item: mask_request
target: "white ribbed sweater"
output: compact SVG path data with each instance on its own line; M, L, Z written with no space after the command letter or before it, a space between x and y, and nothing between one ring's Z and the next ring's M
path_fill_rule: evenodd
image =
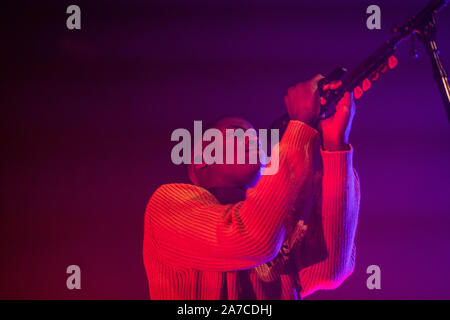
M323 168L319 171L314 169L314 155L318 145L318 132L302 122L291 120L279 146L279 171L276 175L262 177L255 187L248 190L245 200L234 204L222 205L209 191L197 186L186 184L167 184L158 188L152 196L147 207L145 217L143 252L144 263L147 274L151 299L299 299L319 289L331 289L339 285L353 270L355 255L354 239L359 208L359 181L352 165L353 150L338 152L320 151ZM294 227L301 228L304 219L307 225L305 234ZM290 241L294 233L297 237L297 241ZM266 272L272 268L272 274L268 278ZM283 260L283 264L273 262Z

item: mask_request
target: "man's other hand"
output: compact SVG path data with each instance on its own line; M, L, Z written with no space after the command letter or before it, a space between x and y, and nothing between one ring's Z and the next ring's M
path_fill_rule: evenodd
M323 149L329 151L339 151L348 150L349 137L352 123L355 113L355 105L352 93L346 92L342 99L337 103L335 114L328 118L320 121L319 122L318 128L321 133ZM333 90L341 85L333 86Z
M307 81L298 83L297 85L288 89L288 92L284 99L290 119L301 121L312 127L316 127L320 112L320 98L318 90L318 83L324 76L319 74Z

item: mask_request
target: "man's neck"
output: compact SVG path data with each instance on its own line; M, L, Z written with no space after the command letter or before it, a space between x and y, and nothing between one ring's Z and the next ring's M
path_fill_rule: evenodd
M212 193L218 200L221 204L234 204L241 201L245 200L246 192L246 190L241 188L235 187L211 187L213 188L208 188L208 191Z

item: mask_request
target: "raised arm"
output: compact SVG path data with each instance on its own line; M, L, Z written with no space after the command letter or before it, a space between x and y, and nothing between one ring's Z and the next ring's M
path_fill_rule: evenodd
M322 146L321 153L323 164L323 175L321 183L322 192L321 201L321 209L315 211L319 214L311 223L307 232L303 246L307 250L316 250L315 254L324 250L324 258L300 271L299 276L302 288L302 296L306 296L319 289L331 289L339 286L342 282L353 270L355 256L354 239L356 229L360 195L359 190L359 181L353 167L353 149L348 143L352 122L355 112L355 106L352 95L347 92L337 105L335 115L319 122L319 128L322 138ZM322 241L316 239L322 234ZM307 233L313 234L315 236L311 237Z
M323 251L323 259L301 270L299 276L302 289L301 295L304 297L320 289L333 289L340 285L353 271L355 256L354 240L357 223L360 196L358 176L352 166L353 148L347 151L329 152L321 151L323 162L322 195L322 203L320 212L314 212L317 216L312 218L312 222L309 226L301 248L308 252L303 252L304 257L320 256L319 251ZM311 231L312 236L307 235Z

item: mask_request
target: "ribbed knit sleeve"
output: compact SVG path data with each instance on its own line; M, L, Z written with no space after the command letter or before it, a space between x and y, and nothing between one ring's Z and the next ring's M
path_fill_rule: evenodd
M291 121L279 145L279 169L277 174L263 176L254 188L248 189L245 201L232 205L221 205L212 194L203 188L186 184L172 184L160 186L152 196L147 207L145 219L144 250L144 263L148 254L157 255L162 262L170 265L210 271L227 271L251 268L271 260L277 255L285 236L284 220L295 211L295 205L302 190L310 188L312 177L312 161L313 153L318 141L318 132L300 121Z
M357 223L360 199L359 180L356 172L353 168L353 150L351 146L349 151L334 152L321 151L323 166L321 220L321 226L308 226L312 228L322 228L326 252L324 260L303 269L299 273L302 290L301 295L304 297L320 289L333 289L340 285L353 271L355 256L354 240Z

